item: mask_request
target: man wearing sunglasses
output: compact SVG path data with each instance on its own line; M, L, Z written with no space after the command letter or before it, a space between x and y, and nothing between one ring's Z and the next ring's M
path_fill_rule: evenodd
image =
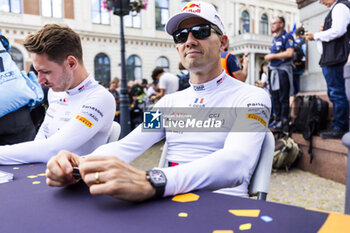
M233 115L231 119L225 119L223 126L228 128L228 131L205 132L191 131L177 128L175 132L165 129L145 131L141 125L120 141L102 146L84 159L70 152L62 151L48 162L46 172L48 186L60 186L67 185L77 182L72 175L74 166L79 167L82 179L90 188L90 192L95 195L100 194L110 195L116 198L131 201L140 201L152 198L158 198L201 189L217 190L232 195L247 195L247 189L250 178L254 170L263 140L265 136L266 126L269 119L271 103L268 96L264 90L246 84L228 76L221 66L220 53L226 44L227 40L222 22L214 7L210 3L196 2L189 2L181 12L173 16L168 22L166 28L167 33L172 35L182 63L190 72L190 81L191 87L165 96L157 102L156 107L161 107L169 109L176 114L186 108L194 112L196 108L209 109L215 113L221 108L229 109ZM168 145L166 161L169 167L152 169L146 172L137 169L127 164L165 137ZM152 117L157 118L157 110ZM217 112L215 117L219 117Z

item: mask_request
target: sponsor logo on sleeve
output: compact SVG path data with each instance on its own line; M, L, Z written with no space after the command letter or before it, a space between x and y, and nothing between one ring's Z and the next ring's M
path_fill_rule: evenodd
M293 46L293 44L294 44L292 39L289 39L288 42L289 42L289 46Z
M266 127L266 122L263 118L256 114L252 113L247 113L247 119L250 119L258 121L260 123L265 127Z
M91 117L91 119L97 122L99 121L99 118L95 115L92 113L86 111L82 111L81 113L87 116Z
M78 115L74 118L76 119L83 123L84 124L89 128L91 128L93 125L89 120L84 117L80 115Z
M83 105L82 108L85 109L89 109L95 112L102 117L105 115L100 111L100 110L93 106Z

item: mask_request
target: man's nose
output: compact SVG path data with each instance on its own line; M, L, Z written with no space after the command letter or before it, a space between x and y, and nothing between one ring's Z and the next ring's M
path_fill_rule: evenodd
M43 75L43 74L39 72L38 75L38 82L41 84L45 83L47 81L45 77L45 75Z
M193 36L192 32L190 32L187 39L186 44L186 45L190 45L197 44L198 43L198 39L197 39Z

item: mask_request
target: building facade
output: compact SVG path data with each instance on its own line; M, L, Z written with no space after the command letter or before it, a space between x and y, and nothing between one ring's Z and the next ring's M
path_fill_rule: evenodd
M234 1L226 1L226 5L221 7L225 10L220 13L224 19L229 37L230 45L230 51L239 58L246 52L250 52L250 61L248 71L247 83L252 84L258 79L261 65L264 61L264 56L269 53L272 42L273 35L271 33L270 26L273 19L277 16L282 16L285 18L286 24L285 28L288 32L292 30L294 24L299 25L299 12L295 0L286 0L282 1L268 0L261 1L257 0L247 0L249 1L239 0Z
M95 75L97 80L107 85L112 78L121 76L120 29L120 18L105 10L102 6L103 0L0 0L0 32L8 38L12 47L11 53L19 66L23 69L28 71L32 60L23 46L23 42L27 35L34 32L46 24L55 23L69 26L81 36L83 48L83 57L87 70ZM281 15L286 18L286 29L290 30L295 23L299 24L299 13L295 0L289 0L280 1L276 0L204 0L213 4L223 19L230 42L229 50L239 58L246 52L250 52L249 74L247 82L253 84L258 78L259 70L265 54L269 53L272 37L270 30L270 24L274 16ZM174 0L149 0L147 8L139 13L133 12L129 15L124 17L125 47L127 71L127 76L129 80L151 79L151 72L157 65L173 73L177 73L179 60L172 38L164 32L164 26L170 16L180 11L188 1Z

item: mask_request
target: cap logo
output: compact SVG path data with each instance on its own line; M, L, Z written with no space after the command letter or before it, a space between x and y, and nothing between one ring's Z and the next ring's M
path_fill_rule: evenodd
M195 13L201 13L201 9L200 4L190 3L188 3L182 10L182 12Z

